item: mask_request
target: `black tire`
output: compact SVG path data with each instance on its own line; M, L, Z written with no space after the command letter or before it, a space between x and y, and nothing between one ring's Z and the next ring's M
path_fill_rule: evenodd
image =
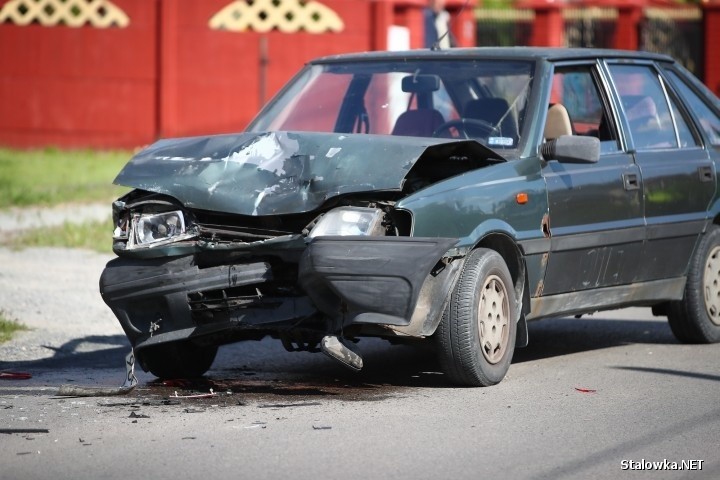
M509 368L514 351L517 327L517 308L512 279L503 258L496 252L488 249L476 249L468 255L436 333L440 362L451 383L467 386L489 386L499 383L505 376Z
M146 348L138 352L138 359L143 369L162 379L195 378L202 376L211 367L218 350L218 346L198 346L189 342L175 342Z
M684 343L715 343L720 342L720 227L712 225L702 237L691 261L683 299L679 301L670 302L668 310L668 319L671 329L678 340Z

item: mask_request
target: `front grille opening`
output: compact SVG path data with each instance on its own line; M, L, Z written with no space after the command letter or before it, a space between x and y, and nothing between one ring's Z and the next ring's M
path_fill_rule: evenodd
M273 296L264 294L260 289L260 285L253 289L241 288L235 288L201 292L188 293L188 303L193 313L199 312L216 311L227 311L236 309L251 308L275 308L279 306L281 302L280 300L273 300ZM265 283L261 286L265 287Z
M235 311L248 310L276 309L282 305L284 299L291 297L299 297L304 295L293 284L281 284L277 282L268 282L259 284L242 286L230 288L188 293L187 300L194 320L199 323L207 323L217 321L223 318L227 318L226 313Z
M221 238L241 238L252 241L292 234L298 234L302 232L306 225L316 217L317 213L308 212L297 214L289 214L273 216L253 216L233 214L227 214L201 210L192 210L200 230L214 234Z

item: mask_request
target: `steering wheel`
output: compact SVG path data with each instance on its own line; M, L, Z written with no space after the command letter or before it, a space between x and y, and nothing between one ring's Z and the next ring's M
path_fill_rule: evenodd
M437 137L448 138L441 133L450 133L450 129L455 128L462 137L469 139L476 137L478 135L469 135L468 131L481 130L481 137L488 137L497 130L497 127L486 121L481 119L462 118L450 120L442 124L433 132L432 136ZM449 138L453 138L451 134Z

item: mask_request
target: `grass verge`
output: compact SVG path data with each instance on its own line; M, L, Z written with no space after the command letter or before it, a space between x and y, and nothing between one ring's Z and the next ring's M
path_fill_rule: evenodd
M9 320L6 316L5 312L0 309L0 344L9 341L16 332L21 331L29 330L29 328L18 322L14 320Z
M112 219L106 221L91 221L83 223L75 223L65 222L62 226L32 229L26 230L2 240L0 244L15 249L38 247L82 248L102 253L112 253L112 238L113 226Z
M112 151L106 152L86 150L63 151L55 149L33 150L17 150L0 148L0 209L14 206L49 205L73 202L84 203L96 201L110 201L126 192L127 188L115 186L112 181L133 154L128 151Z

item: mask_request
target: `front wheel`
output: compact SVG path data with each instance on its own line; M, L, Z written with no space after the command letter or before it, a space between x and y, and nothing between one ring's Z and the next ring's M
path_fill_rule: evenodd
M503 258L496 252L488 249L476 249L469 254L436 333L440 362L451 382L468 386L489 386L499 383L505 376L509 368L514 351L517 326L517 308L512 279Z
M683 299L679 301L671 302L668 309L668 318L671 329L678 340L685 343L715 343L720 342L720 226L711 225L701 239L696 252L691 261Z
M218 351L218 346L199 346L189 342L173 342L143 349L138 352L138 360L143 369L162 379L191 378L201 377L211 366Z

